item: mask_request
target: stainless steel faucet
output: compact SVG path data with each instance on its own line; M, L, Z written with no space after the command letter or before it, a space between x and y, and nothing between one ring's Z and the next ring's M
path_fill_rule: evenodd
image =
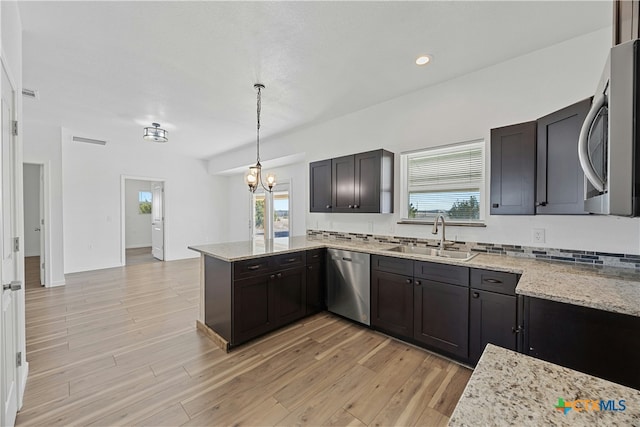
M446 245L445 240L445 220L444 216L441 214L435 218L433 227L432 232L432 234L437 235L438 231L438 224L439 220L441 221L442 225L442 232L440 242L440 250L444 250Z

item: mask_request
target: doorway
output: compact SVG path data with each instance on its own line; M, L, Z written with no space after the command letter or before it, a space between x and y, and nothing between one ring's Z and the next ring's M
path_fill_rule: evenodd
M40 164L33 164L25 163L23 166L24 212L24 239L25 285L26 289L30 289L45 285L45 267L46 263L45 238L45 229L44 206L45 202L44 189L44 165Z
M126 177L122 176L122 250L121 261L122 265L144 264L163 261L165 249L164 228L164 180L134 177Z

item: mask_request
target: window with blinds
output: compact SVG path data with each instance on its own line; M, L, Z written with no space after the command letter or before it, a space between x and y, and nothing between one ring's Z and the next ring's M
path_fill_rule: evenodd
M441 214L454 221L479 220L481 211L481 194L483 187L484 155L484 141L475 141L456 145L431 149L405 154L406 192L407 219L432 219L437 215Z

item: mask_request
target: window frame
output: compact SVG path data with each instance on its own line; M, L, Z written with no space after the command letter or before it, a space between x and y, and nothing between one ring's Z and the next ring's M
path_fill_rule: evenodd
M486 140L483 138L451 144L427 147L421 149L408 151L400 153L400 219L399 224L433 224L435 217L431 218L409 218L409 178L408 161L411 156L426 153L451 150L457 147L461 149L475 145L480 148L482 161L481 170L481 177L479 183L480 193L479 197L480 209L478 219L464 219L448 220L447 223L452 225L475 226L485 227L486 213L486 204L488 200L486 193L486 170L487 166L486 151Z

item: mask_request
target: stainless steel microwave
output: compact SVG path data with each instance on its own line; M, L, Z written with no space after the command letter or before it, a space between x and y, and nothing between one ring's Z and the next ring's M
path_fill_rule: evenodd
M640 127L639 106L640 73L639 59L640 38L612 47L593 99L591 108L581 129L578 147L579 160L585 175L585 211L597 214L628 216L640 216L640 148L638 142Z

